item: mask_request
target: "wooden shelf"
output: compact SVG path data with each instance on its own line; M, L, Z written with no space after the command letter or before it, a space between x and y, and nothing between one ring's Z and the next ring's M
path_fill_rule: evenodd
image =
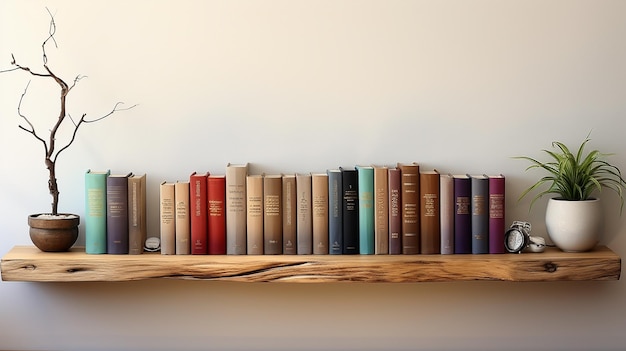
M0 264L2 281L56 282L105 281L127 281L160 278L193 279L215 281L259 282L422 282L471 281L478 280L501 281L562 281L619 280L621 271L621 258L606 246L600 246L588 253L565 253L553 248L541 253L490 255L264 255L260 256L164 255L152 253L140 255L87 255L82 247L63 253L45 253L32 246L16 246L3 257Z

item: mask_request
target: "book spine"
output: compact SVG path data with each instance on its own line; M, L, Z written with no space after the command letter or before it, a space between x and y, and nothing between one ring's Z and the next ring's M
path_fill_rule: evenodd
M297 203L297 254L312 254L312 210L311 206L312 198L312 193L311 174L298 174L296 177Z
M160 230L161 250L161 254L166 255L174 255L176 252L176 235L175 200L175 188L174 183L166 182L160 183Z
M498 254L505 253L504 243L505 223L505 177L502 175L496 175L494 176L489 176L489 248L489 253L494 254Z
M283 221L283 254L292 255L297 254L297 203L296 180L295 175L283 175L282 182Z
M374 226L375 230L374 234L375 242L375 254L389 254L389 218L388 167L382 166L374 166Z
M488 223L489 225L488 204L489 188L488 177L481 175L471 176L471 204L472 250L472 254L484 254L489 253L489 230Z
M328 245L329 241L328 222L329 224L328 209L328 197L329 193L328 180L328 175L324 173L312 174L312 220L313 254L321 255L330 253Z
M247 231L246 226L247 222L246 205L246 178L248 171L247 164L243 165L236 165L228 164L226 168L226 232L227 254L232 255L242 255L247 254L246 239Z
M207 179L208 173L204 173L200 174L195 172L190 175L190 226L191 254L197 255L206 254L208 253L208 233L207 200Z
M264 253L263 240L263 215L263 175L248 175L246 179L246 190L247 198L246 202L247 210L247 254L252 255L260 255Z
M264 227L263 233L264 243L264 254L269 254L274 255L283 253L282 228L283 224L282 217L282 177L279 175L268 175L264 177L263 192L264 199L263 203L264 207L264 221L263 219Z
M420 254L439 254L441 245L440 216L440 174L436 171L420 172Z
M134 175L128 179L128 189L129 227L129 254L142 254L144 250L144 245L147 238L147 225L146 190L146 174Z
M209 175L207 178L207 200L208 204L207 208L208 214L207 225L208 247L208 254L215 255L222 255L226 254L226 210L225 206L226 192L226 179L224 175Z
M109 175L107 178L107 194L106 198L107 204L107 253L112 254L128 254L129 243L128 220L128 179L129 175Z
M359 219L358 188L358 175L356 169L349 169L341 168L342 174L342 204L343 226L343 254L359 254Z
M341 171L337 169L327 170L329 189L328 197L329 205L328 221L329 225L329 254L342 254L343 240L342 208L342 182Z
M111 171L99 172L95 172L88 170L85 175L85 246L86 254L103 254L107 253L107 227L106 229L107 215L106 188L107 178Z
M391 168L388 170L389 194L389 254L402 254L402 217L401 213L402 209L401 188L401 173L399 168Z
M455 254L468 254L472 252L471 219L471 182L469 177L464 175L454 175L455 212L454 215L454 236Z
M374 220L374 169L370 166L357 166L358 196L358 203L359 209L358 213L359 221L359 254L368 255L374 254L375 250L375 240L374 236L375 232Z
M454 211L455 207L454 204L454 180L451 174L441 174L440 179L440 212L441 246L440 248L441 254L454 254Z
M415 163L410 164L398 164L401 172L401 185L402 209L401 213L402 217L402 236L403 254L420 254L420 215L419 208L420 206L419 191L420 186L419 181L419 165Z
M191 235L190 226L189 199L190 189L190 185L189 181L179 181L175 183L175 200L176 206L175 235L176 239L175 250L177 255L186 255L190 254L190 239Z

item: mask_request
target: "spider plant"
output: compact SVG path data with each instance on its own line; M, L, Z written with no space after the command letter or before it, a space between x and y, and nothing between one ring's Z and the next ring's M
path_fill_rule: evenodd
M557 194L557 199L573 201L589 200L594 190L600 192L605 187L617 193L621 201L620 214L624 204L624 191L626 183L618 167L607 162L605 158L612 155L595 150L585 153L585 147L590 140L589 135L580 145L576 153L572 153L568 147L561 142L553 141L552 146L553 150L542 150L550 157L550 161L544 162L525 156L515 158L530 161L531 165L526 170L538 168L545 170L548 174L526 189L520 196L520 200L531 192L538 191L531 201L531 209L536 200L547 194ZM547 189L539 190L546 185Z

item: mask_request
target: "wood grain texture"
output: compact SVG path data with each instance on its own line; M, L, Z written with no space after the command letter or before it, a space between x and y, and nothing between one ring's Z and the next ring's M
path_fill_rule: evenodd
M552 248L543 253L484 255L268 255L249 256L229 255L166 255L154 254L132 255L87 255L82 247L63 253L45 253L32 246L16 246L2 258L0 266L3 281L57 282L102 281L127 281L160 278L190 279L247 282L390 282L394 283L464 281L484 280L495 281L560 281L619 280L621 271L621 258L605 246L600 246L588 253L565 253Z

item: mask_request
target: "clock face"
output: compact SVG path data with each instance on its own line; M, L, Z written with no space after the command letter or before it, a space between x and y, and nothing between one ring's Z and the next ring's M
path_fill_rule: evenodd
M507 249L512 252L517 252L523 250L524 240L523 234L518 230L514 229L512 230L511 230L507 233L506 242Z

